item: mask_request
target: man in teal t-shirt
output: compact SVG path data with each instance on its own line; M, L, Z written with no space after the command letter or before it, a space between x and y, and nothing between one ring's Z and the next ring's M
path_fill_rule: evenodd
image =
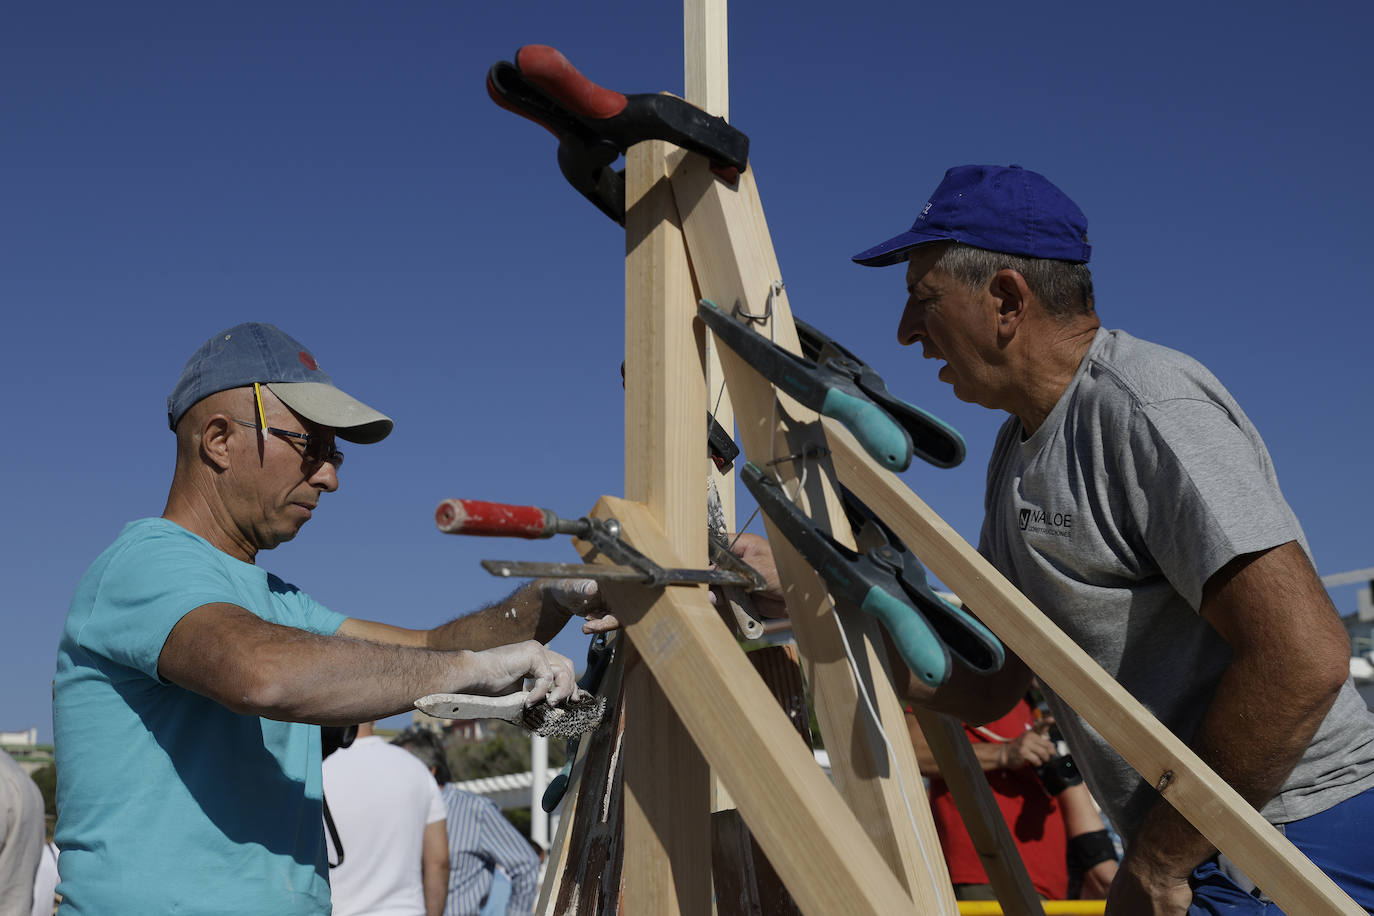
M531 702L562 702L576 689L571 661L543 647L571 616L569 594L556 584L537 581L500 603L430 630L412 630L339 615L255 565L256 554L295 537L324 494L336 490L342 457L334 438L373 444L389 434L393 421L338 389L305 347L271 325L248 323L220 332L192 355L168 401L168 421L178 440L176 469L163 515L131 522L79 582L61 638L54 689L54 728L59 781L57 839L64 914L155 913L327 914L330 906L322 824L320 724L351 724L408 711L418 696L444 692L502 693L532 678ZM614 625L605 616L589 630Z

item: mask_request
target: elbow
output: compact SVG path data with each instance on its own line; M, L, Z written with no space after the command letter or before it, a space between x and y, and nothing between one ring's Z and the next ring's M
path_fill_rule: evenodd
M290 659L269 647L258 647L257 651L249 652L238 658L233 671L225 678L219 702L237 713L279 720L294 720L306 685L294 682L291 675L295 669Z
M259 673L247 673L241 677L233 680L231 687L219 701L236 713L258 716L271 719L291 719L291 690L279 680Z
M1343 626L1332 626L1324 629L1320 637L1309 639L1298 679L1303 683L1298 690L1315 706L1329 706L1350 677L1350 660L1351 650L1349 638Z
M1318 698L1329 703L1334 701L1336 696L1350 678L1350 656L1343 652L1338 654L1328 654L1318 668L1313 679Z

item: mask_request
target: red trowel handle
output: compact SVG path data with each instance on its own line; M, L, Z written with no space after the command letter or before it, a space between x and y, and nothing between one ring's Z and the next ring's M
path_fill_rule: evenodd
M520 506L475 500L447 499L440 503L435 512L436 525L445 533L490 536L520 537L530 539L552 537L557 531L557 518L553 513L535 506Z

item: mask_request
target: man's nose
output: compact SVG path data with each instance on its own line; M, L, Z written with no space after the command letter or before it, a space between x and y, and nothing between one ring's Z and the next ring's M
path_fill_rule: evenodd
M331 461L322 461L310 478L310 483L326 492L334 492L339 487L338 468Z
M909 305L905 310L899 322L897 333L898 343L904 346L914 344L923 336L924 328L922 317L918 308Z

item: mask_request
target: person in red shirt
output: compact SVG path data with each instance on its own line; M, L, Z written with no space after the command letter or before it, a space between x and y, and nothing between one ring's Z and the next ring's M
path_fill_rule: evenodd
M1025 698L1003 717L980 727L964 726L1037 893L1044 899L1067 899L1070 888L1069 859L1074 859L1081 879L1081 897L1104 898L1117 866L1114 854L1108 857L1110 842L1086 786L1079 782L1051 796L1035 770L1056 756L1056 746L1047 734L1054 721L1051 717L1037 718L1030 700ZM969 835L914 716L908 713L908 725L921 773L930 779L930 801L933 817L957 900L988 900L996 898Z

